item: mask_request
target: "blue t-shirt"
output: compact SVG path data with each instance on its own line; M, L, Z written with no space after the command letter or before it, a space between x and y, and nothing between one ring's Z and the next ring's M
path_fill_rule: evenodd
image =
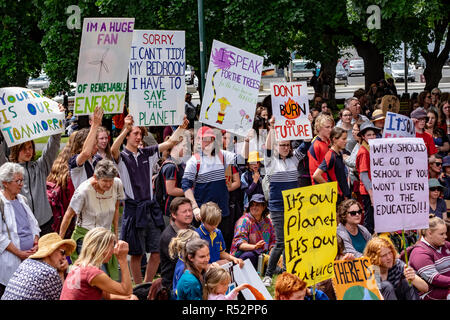
M18 199L10 201L12 205L14 210L17 228L17 232L20 240L20 250L24 251L28 250L32 248L34 243L34 237L31 228L27 213L25 209Z
M209 233L206 229L202 223L199 228L196 229L197 233L199 234L201 239L205 240L209 243L210 257L209 264L220 260L220 253L226 250L225 242L221 231L216 228L213 232Z
M202 286L199 280L188 270L186 270L181 277L178 283L177 288L177 300L202 300Z
M360 230L358 228L358 234L355 236L349 233L352 244L356 251L363 253L366 245L366 241L363 236Z

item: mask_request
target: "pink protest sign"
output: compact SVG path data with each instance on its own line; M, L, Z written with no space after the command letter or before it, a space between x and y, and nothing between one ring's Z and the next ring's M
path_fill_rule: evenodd
M391 232L401 230L411 230L428 228L429 201L428 178L428 166L426 146L421 138L388 138L384 139L370 139L370 167L372 184L375 228L375 232Z

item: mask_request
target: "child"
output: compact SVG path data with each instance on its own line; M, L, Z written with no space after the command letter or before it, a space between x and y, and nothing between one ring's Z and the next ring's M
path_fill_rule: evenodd
M231 277L228 271L224 269L219 267L220 268L210 268L205 274L204 281L203 300L235 300L239 292L247 288L248 288L248 284L243 284L233 289L230 293L226 294L228 288L231 281Z
M250 200L254 194L263 194L262 179L260 172L261 162L263 159L259 157L259 151L253 151L249 153L248 164L248 170L242 175L241 180L241 188L244 192L244 206L246 210Z
M217 204L211 201L202 205L200 209L201 225L196 230L201 239L205 240L209 243L210 255L210 259L209 263L217 262L219 264L224 264L230 261L236 264L240 264L241 269L244 265L243 260L235 257L226 252L225 242L221 231L217 227L220 223L222 218L222 214L221 210Z

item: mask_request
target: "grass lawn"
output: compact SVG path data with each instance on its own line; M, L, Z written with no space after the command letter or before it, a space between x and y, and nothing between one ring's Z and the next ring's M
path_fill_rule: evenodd
M43 137L35 139L34 140L35 143L44 143L44 144L48 142L49 136L46 137ZM61 143L67 143L69 139L69 137L62 137L61 139Z

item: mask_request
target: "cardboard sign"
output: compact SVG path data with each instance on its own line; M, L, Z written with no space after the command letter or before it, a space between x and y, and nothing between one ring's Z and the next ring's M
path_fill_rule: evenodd
M426 146L421 138L389 138L385 139L373 139L369 141L370 149L370 163L374 208L375 232L391 232L401 230L411 230L428 228L429 214L428 167L428 159Z
M309 102L306 82L292 82L290 83L271 83L271 90L272 110L275 117L275 129L278 140L287 140L312 139L313 135L311 124L307 117L309 113Z
M255 114L260 84L263 62L263 57L248 52L218 41L214 40L207 74L205 90L200 113L200 121L220 129L226 130L241 136L246 136L248 132L252 127Z
M247 283L254 287L258 291L263 295L266 300L274 300L270 294L257 273L250 260L246 259L244 262L244 267L242 268L238 265L234 265L232 268L232 273L235 281L238 286L242 284ZM254 294L248 289L243 289L242 293L246 300L256 300Z
M39 138L65 132L65 127L64 123L65 113L59 111L58 103L48 98L42 96L36 92L26 88L14 87L9 87L5 88L0 88L0 128L3 136L6 142L9 147Z
M383 138L391 138L410 137L414 137L416 136L414 123L409 117L399 114L391 112L387 112L386 115L385 123L383 131Z
M128 68L128 64L130 56L130 48L133 34L134 24L134 18L84 18L80 50L77 77L77 86L74 103L74 115L85 115L92 114L96 106L101 106L106 114L122 113L125 101L125 95L127 83Z
M306 282L308 286L333 277L333 262L337 253L337 247L336 230L337 226L336 215L336 203L338 194L337 187L337 182L332 182L282 191L285 211L284 234L286 261L287 272L294 274Z
M349 260L335 260L333 266L335 275L332 279L333 287L335 291L337 300L384 300L377 285L375 273L371 264L367 257L357 259Z
M129 111L137 126L158 126L177 125L181 124L184 114L185 92L185 31L138 30L134 30L131 51L129 69Z

